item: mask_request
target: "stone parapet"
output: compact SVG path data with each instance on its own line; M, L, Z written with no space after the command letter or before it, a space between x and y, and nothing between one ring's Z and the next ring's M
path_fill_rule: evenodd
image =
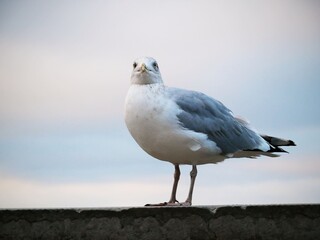
M63 240L80 239L100 240L105 239L135 239L139 240L176 239L270 239L304 239L320 239L320 204L312 204L310 205L273 205L251 206L216 206L182 207L160 207L122 208L90 209L52 209L0 210L0 239L12 240L43 239L59 239Z

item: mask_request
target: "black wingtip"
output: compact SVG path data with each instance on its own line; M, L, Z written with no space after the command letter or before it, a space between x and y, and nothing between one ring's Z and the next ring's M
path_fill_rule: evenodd
M296 146L295 142L291 141L293 140L288 140L288 146Z
M270 150L266 151L272 153L278 152L289 153L287 151L277 146L270 146Z
M284 139L276 137L274 137L266 135L260 135L263 139L267 141L270 145L276 148L280 146L296 146L295 142L291 140Z

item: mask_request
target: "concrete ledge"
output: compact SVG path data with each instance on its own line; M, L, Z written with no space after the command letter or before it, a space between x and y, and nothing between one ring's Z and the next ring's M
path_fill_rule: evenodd
M132 208L86 209L58 209L0 210L0 239L16 240L21 239L63 239L67 240L76 239L135 239L139 240L148 239L236 239L305 239L320 239L320 204L312 205L282 205L260 206L232 206L174 207L166 207L158 208L154 207Z

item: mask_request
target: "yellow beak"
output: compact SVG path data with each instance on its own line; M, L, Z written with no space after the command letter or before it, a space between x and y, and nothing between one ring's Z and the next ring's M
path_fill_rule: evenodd
M141 66L141 71L144 72L148 69L147 68L145 64L143 63Z

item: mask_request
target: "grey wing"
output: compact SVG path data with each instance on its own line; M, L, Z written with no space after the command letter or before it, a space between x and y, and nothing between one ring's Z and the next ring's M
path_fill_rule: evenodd
M248 128L234 117L231 111L220 102L200 92L189 91L180 89L172 88L168 92L182 111L177 117L182 127L198 132L206 134L210 140L214 141L224 154L236 152L242 150L260 150L259 148L265 141L259 134Z

